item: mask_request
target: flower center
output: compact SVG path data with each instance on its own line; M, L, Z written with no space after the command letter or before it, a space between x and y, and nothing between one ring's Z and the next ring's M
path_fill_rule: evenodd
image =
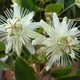
M19 37L19 35L22 30L22 26L19 19L13 19L15 20L9 19L8 18L7 23L5 26L6 28L4 29L8 32L9 36L13 36L18 35Z
M69 36L71 37L63 37L58 40L58 46L63 53L67 52L65 53L70 54L71 54L71 48L77 45L77 40L73 37Z

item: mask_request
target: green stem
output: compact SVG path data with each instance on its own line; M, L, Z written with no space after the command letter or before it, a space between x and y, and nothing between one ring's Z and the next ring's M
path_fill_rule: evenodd
M78 22L80 22L80 16L79 18L71 19L66 19L68 20L72 20ZM58 18L61 20L63 20L63 18Z
M68 9L75 5L75 3L72 4L65 9L61 12L57 15L59 16Z

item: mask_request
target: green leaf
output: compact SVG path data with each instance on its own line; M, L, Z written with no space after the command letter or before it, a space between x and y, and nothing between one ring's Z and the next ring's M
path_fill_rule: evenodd
M40 0L43 2L48 2L50 0Z
M22 57L23 57L27 60L29 60L31 58L31 54L23 44L22 50L23 48L23 52ZM24 54L24 55L23 56L23 54Z
M16 80L37 80L32 70L28 64L27 65L26 60L25 62L22 58L18 57L15 63L15 74Z
M1 58L5 57L5 51L0 51L0 58Z
M7 62L7 63L13 70L14 66L14 60L12 56L9 56Z
M64 4L64 0L57 0L57 4L58 3Z
M7 70L11 69L10 68L8 65L0 60L0 69Z
M5 50L5 46L1 41L0 44L0 51Z
M22 50L23 48L23 52L22 57L29 62L30 62L30 60L36 63L40 63L44 61L43 60L35 55L30 53L23 44Z
M64 7L64 2L66 1L62 0L57 0L56 4L57 3L63 4L63 9Z
M80 76L80 70L79 68L76 74L76 75Z
M68 68L59 69L52 72L51 75L56 78L68 75L72 70L72 67L66 67Z
M18 2L23 9L23 7L29 9L31 11L35 11L37 5L36 0L18 0Z
M39 33L43 33L43 29L44 30L41 26L38 30L37 28L37 32Z
M44 60L40 58L35 55L32 55L32 60L36 63L42 63L43 61Z
M69 76L65 77L63 77L56 79L59 80L80 80L80 76Z
M62 4L50 4L46 6L45 11L46 12L54 12L59 13L62 9Z

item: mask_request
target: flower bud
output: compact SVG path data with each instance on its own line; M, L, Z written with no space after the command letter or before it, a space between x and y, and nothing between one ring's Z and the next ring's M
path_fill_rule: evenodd
M77 8L80 8L80 0L75 0L75 4L79 7Z

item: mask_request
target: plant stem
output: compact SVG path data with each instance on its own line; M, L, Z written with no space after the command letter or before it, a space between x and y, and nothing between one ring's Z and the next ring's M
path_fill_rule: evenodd
M78 22L80 22L80 16L79 18L71 19L66 19L68 20L72 20ZM63 20L63 18L58 18L61 20Z
M61 12L57 15L59 16L68 9L75 5L75 3L72 4L66 8Z

